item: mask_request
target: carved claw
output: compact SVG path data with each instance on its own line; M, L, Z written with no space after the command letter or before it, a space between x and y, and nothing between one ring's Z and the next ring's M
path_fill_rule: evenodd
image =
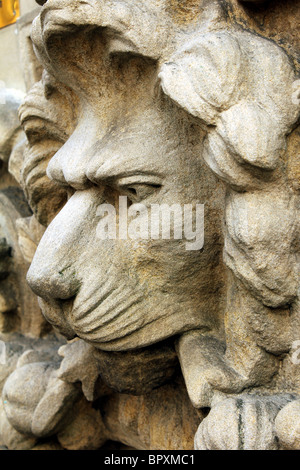
M245 387L246 378L239 374L225 362L225 347L223 343L214 337L209 336L205 336L199 332L195 331L182 335L177 344L177 351L190 400L195 408L209 407L216 389L225 393L238 393Z
M229 398L222 401L212 408L209 414L201 423L195 436L195 450L279 450L278 439L276 438L274 421L279 410L295 397L289 395L267 396L263 397L246 395L241 395L234 398ZM292 405L288 404L286 408ZM279 414L283 412L285 407Z

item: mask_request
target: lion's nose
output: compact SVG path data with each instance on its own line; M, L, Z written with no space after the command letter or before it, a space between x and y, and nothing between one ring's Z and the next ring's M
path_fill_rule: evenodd
M53 230L50 236L45 234L35 255L27 274L27 282L36 295L45 299L60 299L64 300L69 299L75 295L79 288L79 281L76 272L72 254L62 238L60 245L52 238Z
M39 258L37 258L37 264L33 263L30 268L27 274L27 281L34 293L40 297L47 299L58 299L65 300L74 297L79 288L80 284L71 265L59 269L55 263L43 262L42 267L39 262Z
M38 247L27 275L27 280L32 290L40 297L47 299L61 299L65 300L74 297L80 288L80 271L81 259L85 254L85 248L88 244L91 236L95 209L95 195L92 190L88 190L75 193L56 217L51 223L42 238Z
M75 259L74 252L72 252L72 246L74 246L74 240L72 240L71 227L68 227L66 222L71 220L68 216L66 220L62 218L66 206L51 223L45 233L37 249L31 265L27 274L27 281L34 293L45 299L68 299L74 296L78 289L79 285L74 266Z

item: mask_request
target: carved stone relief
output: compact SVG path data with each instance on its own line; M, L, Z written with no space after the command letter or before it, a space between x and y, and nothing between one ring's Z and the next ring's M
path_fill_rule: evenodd
M16 221L20 248L29 266L27 280L51 329L45 337L26 343L3 387L0 432L4 445L11 449L39 448L41 438L45 448L98 449L113 441L133 449L195 449L200 450L259 449L263 450L300 449L300 370L297 347L300 343L299 272L299 121L300 117L299 40L285 25L300 17L300 6L256 2L175 0L90 0L86 1L46 0L33 22L31 36L37 58L44 69L41 79L32 86L19 109L19 118L28 140L12 169L34 214ZM197 209L204 206L204 243L196 247L185 229L176 237L176 223L172 233L153 237L153 208L174 207ZM105 239L99 235L104 211L112 207L115 227ZM131 233L139 220L138 237ZM124 236L124 210L128 217ZM280 13L283 21L275 31Z

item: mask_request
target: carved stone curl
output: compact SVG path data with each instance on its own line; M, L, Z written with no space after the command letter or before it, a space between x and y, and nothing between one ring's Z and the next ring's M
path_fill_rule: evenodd
M32 35L36 53L46 71L43 79L30 93L21 110L21 117L30 144L23 168L25 193L37 216L48 227L36 251L27 278L48 321L69 340L76 340L65 348L91 354L99 375L109 388L87 393L81 374L63 372L68 353L58 372L53 372L55 379L69 383L81 382L85 397L90 400L106 398L107 422L103 424L103 434L140 449L151 445L151 438L128 437L124 422L115 428L110 416L118 422L112 403L125 405L127 400L111 391L142 395L164 389L166 377L181 391L180 373L176 380L177 354L190 401L199 412L195 449L262 449L295 448L300 439L287 436L285 421L292 408L298 413L300 378L296 363L292 361L293 347L299 336L299 185L290 171L293 145L300 116L298 80L294 57L276 43L253 31L244 29L228 14L229 2L199 0L182 2L167 0L151 1L47 0L33 24ZM126 198L129 207L144 206L149 217L153 205L205 204L205 242L202 250L186 250L186 239L141 238L127 237L100 239L98 232L100 218L99 206L114 205L117 228L121 225L120 197ZM14 410L7 391L7 419L18 428L18 411ZM27 416L32 435L39 436L33 423L39 400ZM126 363L136 364L128 376L121 373ZM143 361L149 365L150 374L138 369ZM297 432L298 414L294 426Z

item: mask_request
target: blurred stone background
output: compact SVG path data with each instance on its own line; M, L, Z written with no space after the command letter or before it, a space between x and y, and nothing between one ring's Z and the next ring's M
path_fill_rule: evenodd
M20 30L20 26L27 22L31 18L36 15L32 14L40 8L34 0L19 0L20 16L16 23L5 26L0 29L0 42L1 46L0 63L0 80L3 86L10 88L15 88L24 91L26 90L25 78L22 69L22 61L20 53L19 39L21 34ZM2 2L9 2L12 0L2 0Z

